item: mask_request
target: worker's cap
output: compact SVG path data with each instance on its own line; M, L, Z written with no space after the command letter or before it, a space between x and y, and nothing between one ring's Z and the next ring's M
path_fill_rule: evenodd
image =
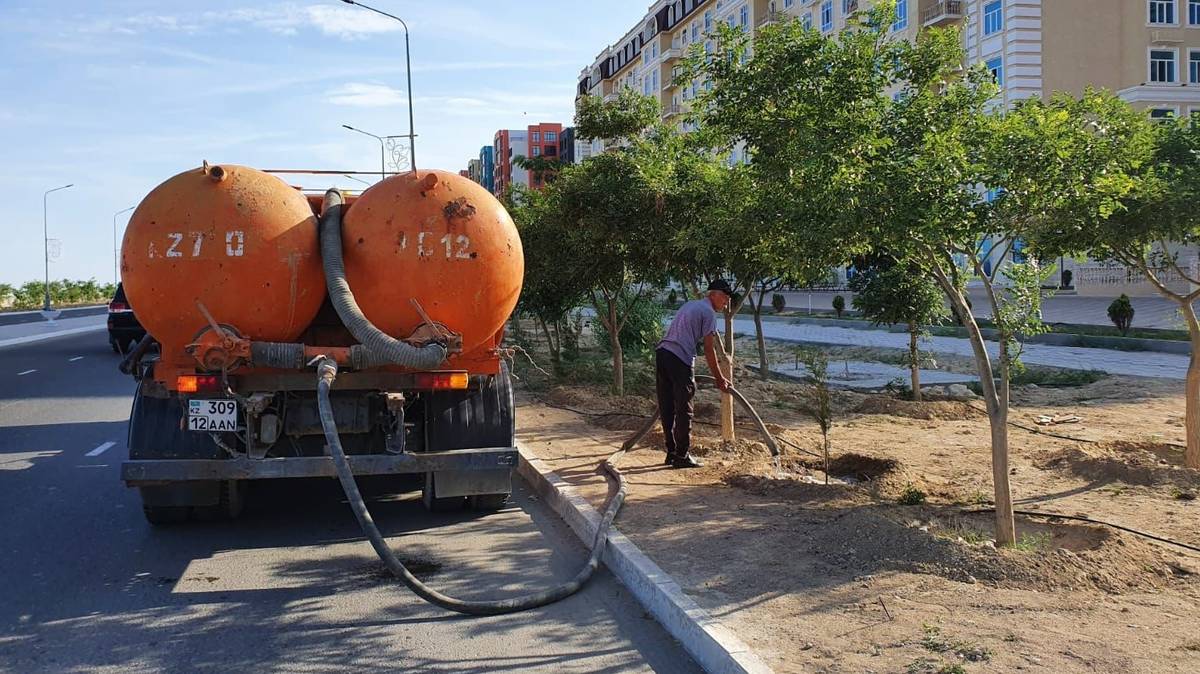
M719 291L724 293L732 299L734 295L733 290L727 280L718 278L710 282L708 287L708 291Z

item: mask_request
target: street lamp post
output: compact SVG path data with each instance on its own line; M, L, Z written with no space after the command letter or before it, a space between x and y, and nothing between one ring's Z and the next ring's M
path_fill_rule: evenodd
M119 284L120 282L118 261L119 257L119 248L117 234L117 217L122 214L132 210L137 206L132 206L117 212L113 216L113 236L114 272L114 285Z
M385 137L379 136L366 131L361 130L346 124L342 124L343 128L369 136L378 140L380 144L381 160L380 182L386 177L385 150Z
M355 0L341 0L347 4L354 5L397 21L402 25L405 33L405 50L408 105L410 128L408 136L409 140L410 170L415 171L415 131L414 124L410 50L409 41L409 31L406 23L401 18L367 5L360 3Z
M43 310L47 312L51 310L51 299L50 295L48 266L49 260L48 235L47 197L50 193L73 187L73 183L48 190L44 193L43 223L44 225L44 252L45 270L44 303Z

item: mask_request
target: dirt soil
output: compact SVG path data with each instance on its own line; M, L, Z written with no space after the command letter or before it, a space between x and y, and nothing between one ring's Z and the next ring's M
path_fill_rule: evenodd
M697 395L694 453L707 460L700 470L672 470L663 466L663 438L658 426L620 464L630 484L628 501L616 524L708 610L727 624L778 672L1200 672L1200 554L1152 541L1114 528L1059 518L1019 516L1017 549L996 549L990 513L970 513L991 504L989 429L981 401L937 400L915 403L890 395L835 391L830 484L825 484L819 427L803 411L805 384L761 379L741 369L736 382L776 435L790 443L777 465L746 419L740 416L737 441L719 440L719 398L708 390ZM1182 468L1183 404L1181 382L1113 377L1073 389L1021 388L1015 394L1010 433L1013 494L1018 510L1085 516L1200 546L1200 472ZM519 438L598 507L607 490L595 467L643 423L654 402L642 396L610 397L595 386L537 387L528 378L519 385ZM1080 416L1078 423L1038 427L1038 416ZM899 505L900 496L925 495L920 505Z

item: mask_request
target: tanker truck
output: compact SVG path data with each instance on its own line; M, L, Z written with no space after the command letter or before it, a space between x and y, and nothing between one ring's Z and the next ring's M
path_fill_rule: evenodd
M129 303L149 333L121 365L138 383L129 419L128 460L122 463L122 480L139 490L146 518L153 524L175 523L194 517L235 517L241 512L249 480L335 476L326 431L332 426L354 475L415 474L423 478L422 500L429 509L498 509L511 491L511 472L516 463L513 392L501 339L521 290L524 262L520 239L509 213L489 192L469 179L444 171L416 171L389 177L356 196L334 191L308 195L276 176L246 166L205 164L164 181L147 195L133 213L121 246L121 278ZM314 368L321 363L338 373L321 388Z

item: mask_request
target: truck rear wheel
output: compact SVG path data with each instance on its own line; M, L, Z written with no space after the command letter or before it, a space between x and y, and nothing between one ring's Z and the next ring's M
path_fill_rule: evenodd
M142 509L145 517L148 522L155 526L167 526L182 523L188 519L190 507L186 506L151 506L143 503Z

